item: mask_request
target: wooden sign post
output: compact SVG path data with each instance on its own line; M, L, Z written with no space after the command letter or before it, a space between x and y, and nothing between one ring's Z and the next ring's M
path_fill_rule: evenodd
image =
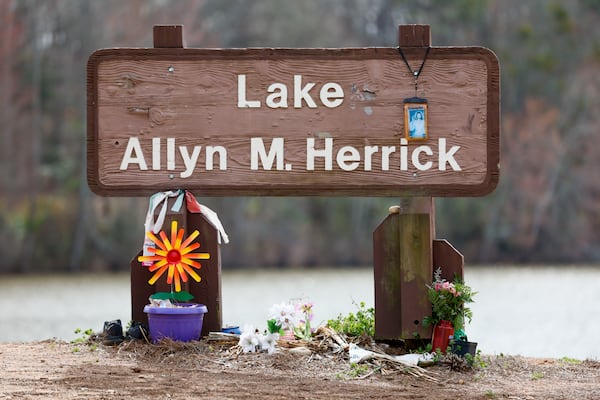
M431 304L428 298L426 285L432 282L433 266L443 266L444 279L452 280L454 275L463 276L463 256L447 242L434 240L435 234L434 203L432 197L408 197L402 199L399 206L390 208L390 214L373 232L375 300L375 335L377 339L398 340L431 339L431 327L423 327L423 318L431 314ZM400 26L399 33L399 47L419 49L424 55L430 45L430 30L428 25Z
M175 188L186 188L201 196L260 195L395 196L406 198L417 196L426 200L402 200L411 204L407 209L432 209L431 196L483 196L497 186L499 171L499 63L492 51L479 47L431 47L429 25L400 25L399 48L287 49L185 49L182 26L155 26L153 48L102 49L89 57L87 74L88 154L88 184L97 195L140 196ZM432 218L410 217L401 212L398 217L413 228L390 234L402 243L403 271L410 276L417 267L420 280L413 287L430 278L434 253L411 255L404 247L432 241L434 236ZM389 304L398 294L405 304L412 295L395 289L383 296L376 295L376 309L386 309L385 319L400 311ZM403 337L396 326L388 336ZM376 255L376 271L379 259L390 264L388 258ZM392 280L389 271L375 273Z
M197 283L190 279L188 283L182 283L182 288L193 296L195 302L205 305L209 311L204 316L201 335L205 336L212 331L220 331L222 326L221 279L221 258L218 231L202 214L188 211L185 201L181 204L181 208L176 211L172 211L172 206L176 198L168 199L168 205L163 226L168 229L173 221L177 221L178 226L186 231L186 237L195 230L199 231L198 241L203 252L210 253L210 259L201 261L202 268L198 272L201 277L201 282ZM133 321L147 323L148 319L143 310L150 296L157 292L171 292L171 287L162 278L153 285L149 285L148 281L154 273L150 271L138 261L138 256L142 255L142 250L130 261L131 283L131 315Z

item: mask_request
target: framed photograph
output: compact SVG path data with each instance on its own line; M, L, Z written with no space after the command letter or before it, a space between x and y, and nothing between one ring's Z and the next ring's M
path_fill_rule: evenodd
M404 113L405 135L406 139L410 141L413 140L427 140L428 136L427 123L427 103L423 98L421 102L413 101L404 103Z

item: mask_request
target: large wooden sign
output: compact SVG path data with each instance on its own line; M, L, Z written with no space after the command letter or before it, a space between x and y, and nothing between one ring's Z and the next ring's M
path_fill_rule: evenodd
M88 63L88 182L93 191L102 195L143 195L174 188L186 188L198 195L258 195L477 196L489 193L497 185L499 156L499 66L496 56L487 49L479 47L431 47L419 77L416 94L414 77L396 48L294 49L197 49L187 48L103 49L92 54ZM413 140L406 133L406 98L426 98L427 136ZM426 47L407 47L402 49L410 66L416 70L425 58Z

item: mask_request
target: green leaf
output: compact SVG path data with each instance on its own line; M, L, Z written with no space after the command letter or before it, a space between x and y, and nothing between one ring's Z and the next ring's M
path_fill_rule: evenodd
M151 299L162 300L171 300L181 302L186 302L191 300L195 297L186 291L181 291L179 292L158 292L150 296Z
M277 324L276 320L275 319L271 319L267 321L267 324L269 333L273 334L274 333L280 333L281 335L281 326Z
M351 312L346 316L339 315L337 319L328 320L327 325L328 326L338 332L344 333L350 336L360 336L363 334L370 336L374 336L374 308L366 308L365 302L361 302L358 306L358 310L355 314Z

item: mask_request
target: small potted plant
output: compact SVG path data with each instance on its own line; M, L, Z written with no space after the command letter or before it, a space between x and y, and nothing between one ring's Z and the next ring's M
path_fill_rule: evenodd
M453 282L449 282L441 278L441 268L437 268L434 274L434 280L431 285L427 285L429 299L432 304L432 315L424 318L423 322L425 326L433 326L432 348L435 352L438 348L444 354L450 343L450 337L453 336L455 331L464 329L465 320L470 322L472 317L472 311L464 305L473 301L472 297L476 294L460 278L456 277Z
M198 283L202 278L194 271L201 268L201 264L195 260L210 259L210 253L193 253L200 245L195 239L200 233L196 230L186 238L184 238L184 229L178 229L177 221L172 221L170 239L164 231L159 231L159 238L151 232L147 232L147 236L157 247L151 249L151 255L138 257L139 262L148 263L149 272L155 272L148 282L152 285L167 271L167 284L171 285L171 292L158 292L150 297L150 304L145 306L144 310L148 315L148 320L151 340L156 343L164 337L180 341L189 341L199 339L202 328L203 317L207 310L206 305L189 302L194 298L188 291L182 291L181 284L189 281L188 274Z

